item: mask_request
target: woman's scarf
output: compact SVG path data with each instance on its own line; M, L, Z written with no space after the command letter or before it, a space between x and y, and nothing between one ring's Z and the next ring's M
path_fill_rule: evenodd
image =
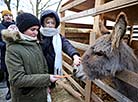
M22 34L20 31L19 34L22 40L32 41L36 41L37 39L37 35L36 37L32 37L25 34Z
M62 43L60 35L58 30L54 28L48 28L44 27L46 28L41 27L40 30L40 31L43 36L52 37L53 37L53 39L52 43L54 48L55 54L54 71L54 74L62 75Z

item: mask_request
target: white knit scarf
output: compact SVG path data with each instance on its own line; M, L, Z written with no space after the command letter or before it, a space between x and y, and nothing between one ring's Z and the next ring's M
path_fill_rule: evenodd
M53 36L53 41L52 41L55 53L55 60L54 65L55 69L53 69L57 71L54 71L54 74L57 74L62 75L62 43L60 35L58 30L54 28L50 28L42 27L41 26L40 31L43 36L49 36L47 37ZM61 72L59 72L60 69Z

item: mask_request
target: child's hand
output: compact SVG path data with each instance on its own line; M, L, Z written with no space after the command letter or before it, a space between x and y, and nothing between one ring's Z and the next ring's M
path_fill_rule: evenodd
M74 61L73 59L73 65L79 66L81 63L81 57L77 56L79 55L74 55L73 57Z

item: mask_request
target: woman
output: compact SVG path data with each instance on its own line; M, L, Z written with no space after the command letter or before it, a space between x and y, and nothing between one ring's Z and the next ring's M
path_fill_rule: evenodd
M59 79L55 76L57 75L52 75L48 74L48 69L47 64L43 55L43 53L39 44L37 41L37 39L38 31L40 27L39 20L33 15L29 13L23 13L19 15L18 15L16 19L16 26L17 26L19 31L12 31L16 29L16 27L14 26L12 26L8 27L12 30L5 31L7 30L2 31L3 37L5 40L7 44L6 57L6 64L8 69L12 95L12 102L47 102L47 87L51 84L49 83L54 82Z

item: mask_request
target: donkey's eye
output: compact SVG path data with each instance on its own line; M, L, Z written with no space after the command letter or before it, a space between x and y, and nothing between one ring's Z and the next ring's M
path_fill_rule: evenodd
M93 53L96 55L101 56L105 56L105 52L104 52L100 50L101 51L95 52Z
M95 55L101 56L105 55L101 52L95 52Z

